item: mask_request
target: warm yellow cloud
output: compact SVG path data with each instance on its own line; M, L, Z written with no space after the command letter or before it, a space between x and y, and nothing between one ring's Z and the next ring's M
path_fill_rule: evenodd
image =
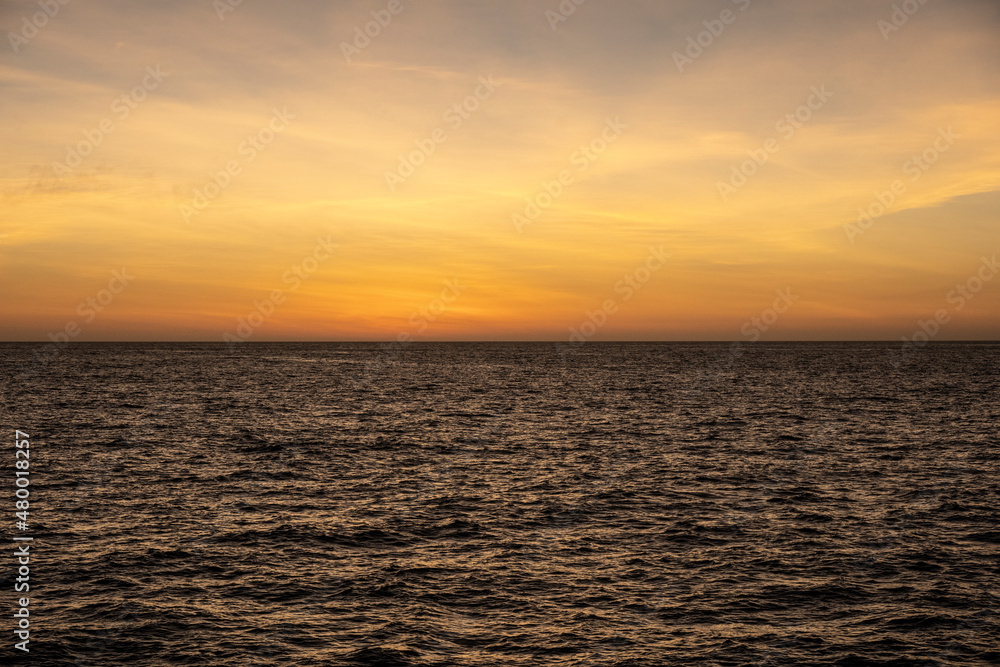
M38 340L76 321L80 339L221 339L253 311L272 310L252 332L255 339L561 339L611 298L617 307L595 339L742 339L742 326L790 287L798 300L765 335L772 338L888 338L906 334L997 251L1000 161L997 15L985 1L958 3L950 10L929 5L885 40L876 25L885 9L860 3L753 3L681 72L673 56L719 12L695 2L606 6L590 3L554 29L535 3L507 3L500 8L410 4L347 62L340 45L371 19L369 3L307 4L293 10L242 5L220 20L209 3L135 4L127 14L104 2L68 6L34 37L0 59L3 95L0 268L8 305L0 338ZM996 284L989 283L954 316L947 338L994 338L1000 322ZM136 278L89 322L84 307L123 267ZM617 289L660 247L670 258L635 290ZM32 4L14 2L0 17L15 27ZM432 313L448 280L462 288L440 313ZM321 243L338 245L311 271L302 268ZM893 200L859 232L859 211L877 211L886 192Z

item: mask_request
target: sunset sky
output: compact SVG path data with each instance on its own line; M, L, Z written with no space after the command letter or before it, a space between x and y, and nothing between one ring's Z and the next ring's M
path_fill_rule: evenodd
M533 340L565 340L594 314L593 340L750 340L753 318L765 318L760 340L899 340L943 312L937 339L997 339L1000 325L1000 166L1000 5L993 0L897 2L864 0L804 2L758 0L585 2L531 1L388 0L327 2L43 0L50 17L36 1L0 4L0 114L0 271L4 300L0 340L44 341L69 327L73 340L221 340L255 312L246 340ZM796 298L775 317L767 313L787 290ZM874 215L859 226L860 208Z

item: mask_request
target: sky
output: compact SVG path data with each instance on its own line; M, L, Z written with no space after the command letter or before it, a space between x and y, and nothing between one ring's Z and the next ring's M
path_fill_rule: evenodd
M736 0L530 1L379 0L334 2L34 0L0 4L0 278L4 298L0 340L334 341L533 340L897 340L922 334L934 340L1000 339L1000 132L1000 5L993 0L823 1Z

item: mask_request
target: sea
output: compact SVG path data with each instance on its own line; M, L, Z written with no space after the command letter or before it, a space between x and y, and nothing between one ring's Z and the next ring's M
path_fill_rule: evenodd
M0 664L49 665L541 666L772 665L1000 665L1000 474L1000 345L985 343L672 343L510 343L249 343L223 344L0 344L0 423L4 432L0 583L4 612ZM29 487L15 487L16 431L30 442ZM16 593L15 545L30 545L30 593ZM29 653L16 648L20 597L30 599ZM28 521L16 524L15 489L30 490Z

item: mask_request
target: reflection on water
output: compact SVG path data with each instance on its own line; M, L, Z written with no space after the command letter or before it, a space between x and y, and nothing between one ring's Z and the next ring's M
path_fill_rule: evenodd
M387 358L377 345L261 345L228 349L222 345L71 345L44 367L19 376L30 347L1 345L8 427L33 431L33 531L39 562L31 661L35 664L391 665L920 664L978 665L997 661L997 498L998 346L933 344L903 367L891 363L892 344L788 344L743 346L679 344L593 344L563 356L552 345L413 345Z

